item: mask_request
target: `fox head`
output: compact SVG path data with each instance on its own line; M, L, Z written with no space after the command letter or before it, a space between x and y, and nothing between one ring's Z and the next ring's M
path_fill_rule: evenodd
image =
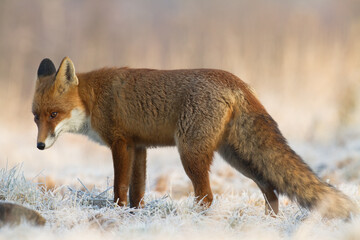
M42 60L38 69L34 98L33 97L32 111L34 115L34 120L38 128L37 144L37 148L41 150L46 149L51 147L62 132L79 132L84 126L86 119L85 107L80 98L78 90L79 81L75 73L75 68L71 60L66 56L62 61L57 71L52 61L46 58Z

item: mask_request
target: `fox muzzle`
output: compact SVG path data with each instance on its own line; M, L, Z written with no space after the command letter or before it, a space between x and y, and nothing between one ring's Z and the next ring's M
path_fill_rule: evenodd
M45 143L41 142L38 142L37 144L37 148L40 150L44 150L45 148Z

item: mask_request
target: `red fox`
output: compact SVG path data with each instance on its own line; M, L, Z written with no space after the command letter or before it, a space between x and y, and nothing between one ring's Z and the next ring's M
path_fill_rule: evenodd
M347 218L357 211L355 204L345 195L330 185L321 181L303 160L290 148L275 122L255 96L249 86L237 77L226 71L210 69L174 70L137 69L125 68L105 68L85 73L75 73L75 68L70 58L64 57L57 71L51 59L45 59L40 63L33 102L32 111L38 128L37 147L41 150L51 147L62 132L78 133L86 135L91 139L110 148L112 152L114 172L114 200L121 206L127 205L127 193L129 189L130 207L142 207L145 187L146 165L146 151L147 147L166 146L176 146L186 173L192 182L196 198L206 207L212 203L213 197L209 182L209 172L215 150L232 166L256 183L264 195L266 213L278 214L278 198L277 193L286 195L306 209L316 208L327 218Z

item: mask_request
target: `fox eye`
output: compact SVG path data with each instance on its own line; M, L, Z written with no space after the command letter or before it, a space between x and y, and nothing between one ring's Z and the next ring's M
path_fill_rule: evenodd
M34 114L34 120L37 121L39 120L39 115L38 114Z
M53 112L50 114L50 118L53 119L57 116L58 113L57 112Z

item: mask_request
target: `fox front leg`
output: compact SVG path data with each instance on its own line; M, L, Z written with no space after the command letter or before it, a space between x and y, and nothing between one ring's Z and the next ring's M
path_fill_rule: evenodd
M132 169L131 180L129 192L130 207L140 208L144 206L144 202L143 199L145 191L146 173L146 149L142 147L138 147L134 149L133 153L134 153Z
M123 141L118 141L113 144L111 149L112 151L114 170L114 202L121 206L127 206L127 191L128 193L130 179L132 162L132 148L128 148L127 144Z

